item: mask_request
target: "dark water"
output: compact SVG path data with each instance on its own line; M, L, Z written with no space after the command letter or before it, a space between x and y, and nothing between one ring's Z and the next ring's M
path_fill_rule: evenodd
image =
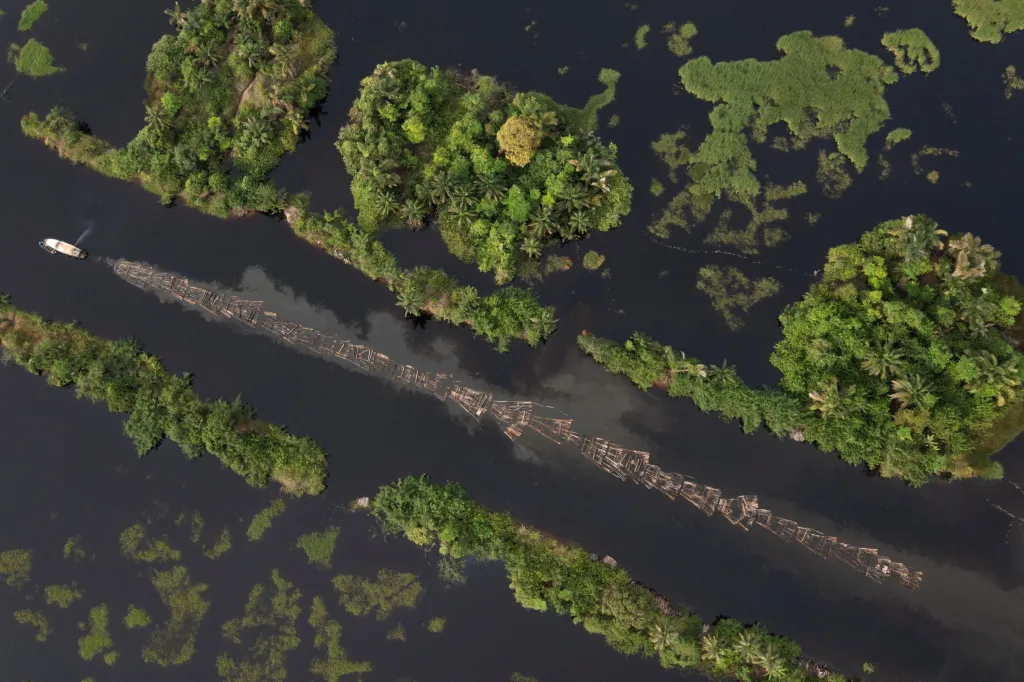
M758 621L801 642L807 655L852 673L871 660L879 680L1012 680L1024 677L1024 536L989 501L1024 516L1024 499L1006 482L935 483L919 491L863 474L812 448L741 432L683 403L641 393L581 358L572 341L581 328L620 338L637 328L709 362L728 358L750 382L775 381L767 356L780 335L774 316L804 291L819 264L829 246L852 239L881 220L921 210L952 231L972 230L1000 248L1007 271L1024 275L1015 197L1023 179L1016 129L1024 99L1004 101L1000 75L1007 64L1022 61L1022 36L1008 36L1000 46L977 44L946 4L904 3L878 19L872 3L648 3L631 12L619 2L565 2L483 9L478 2L396 3L352 7L322 0L317 11L338 34L339 56L329 97L311 139L275 175L288 189L311 189L316 207L350 206L348 178L332 144L361 79L380 61L405 57L480 71L576 105L601 88L595 77L602 66L622 71L617 100L602 115L619 114L623 123L605 134L619 145L622 166L637 187L633 213L619 230L561 249L574 257L591 247L609 256L610 280L578 269L546 279L539 295L559 308L560 330L546 346L498 355L466 330L400 321L390 293L291 236L285 224L263 217L226 223L182 208L167 210L139 189L69 165L18 131L18 117L59 103L71 107L99 136L124 144L142 124L142 65L152 43L168 28L161 3L80 4L57 1L32 34L50 46L67 73L34 82L20 76L0 106L0 286L18 305L110 337L135 336L173 371L192 371L203 396L243 394L268 419L322 441L332 457L328 492L319 500L294 503L259 546L247 547L235 522L235 549L221 562L189 561L214 598L193 669L213 680L213 659L222 648L216 624L240 614L248 588L278 567L308 595L329 593L327 577L307 568L291 546L298 534L324 527L332 508L408 472L461 481L479 500L620 561L637 579L710 618L723 614ZM839 33L852 45L881 55L881 31L920 25L944 53L938 72L906 78L887 92L895 125L913 128L914 138L893 150L894 177L879 183L871 166L839 201L823 200L813 183L814 150L787 156L758 150L761 168L777 182L805 179L812 191L791 203L793 239L762 257L783 270L718 256L686 254L651 243L642 230L663 203L645 192L652 173L664 178L646 149L650 140L685 123L696 140L706 132L707 105L672 92L678 60L669 55L656 28L669 20L697 23L696 51L713 59L772 58L777 37L797 29ZM919 593L881 585L755 530L748 534L589 468L568 453L513 445L492 427L474 428L440 404L168 304L117 279L98 263L48 257L33 244L45 236L73 239L91 226L85 247L97 255L144 260L199 280L283 291L288 309L359 334L397 360L446 368L497 390L563 406L589 432L653 452L652 461L733 493L756 493L765 507L858 545L869 546L926 573ZM117 535L159 497L176 510L200 508L209 531L266 505L270 492L249 490L210 460L187 462L170 445L137 462L114 417L14 368L1 368L0 424L7 464L0 486L0 548L37 547L37 583L96 580L87 601L108 601L115 617L129 600L157 607L142 570L115 558ZM343 642L352 657L378 666L368 679L506 679L513 669L547 680L667 676L653 664L623 659L568 621L519 609L494 566L472 570L467 587L443 593L429 563L407 544L371 539L361 518L339 516L344 532L335 569L368 574L384 566L423 573L428 601L413 614L399 614L411 636L405 645L383 641L387 627L366 619L346 621ZM743 333L730 333L694 286L699 265L736 265L752 276L776 276L785 290L749 313ZM78 668L72 622L85 612L59 621L53 644L36 645L25 627L5 636L1 658L12 679L103 675L102 664ZM443 253L437 234L395 234L386 238L406 265L430 259L486 289L488 281ZM925 144L958 149L961 157L936 161L943 177L935 187L910 171L908 155ZM105 548L95 564L67 566L57 554L68 534ZM137 644L115 627L120 674L138 670ZM1024 483L1020 443L1000 453L1009 480ZM19 8L4 0L0 39L24 40L14 29ZM645 21L654 27L643 53L622 46ZM449 618L449 631L429 638L418 624L437 614ZM799 218L807 210L823 214L813 229ZM698 241L675 234L673 244L700 248ZM841 27L847 13L858 16L852 29ZM24 608L12 595L4 608Z

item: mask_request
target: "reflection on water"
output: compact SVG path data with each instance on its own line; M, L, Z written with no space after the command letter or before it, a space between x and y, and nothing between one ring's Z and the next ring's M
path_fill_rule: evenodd
M443 401L451 401L477 419L487 416L496 421L506 435L513 440L523 436L526 429L562 446L571 447L607 473L659 491L672 500L682 497L709 516L719 512L734 525L746 531L756 524L787 542L794 540L822 558L834 557L880 583L895 577L901 586L913 590L920 588L924 574L879 554L876 549L852 546L812 528L804 527L791 520L773 515L771 510L760 508L755 494L724 499L721 490L696 482L680 473L663 471L649 461L651 453L628 448L599 437L586 436L572 429L573 420L564 415L553 415L555 409L532 402L495 400L493 393L470 388L447 373L421 371L411 365L397 363L369 346L354 343L278 317L277 313L263 309L263 301L246 299L191 284L188 279L145 264L123 260L107 261L118 276L137 287L169 293L182 302L263 330L290 343L302 346L320 355L348 361L364 370L428 392Z

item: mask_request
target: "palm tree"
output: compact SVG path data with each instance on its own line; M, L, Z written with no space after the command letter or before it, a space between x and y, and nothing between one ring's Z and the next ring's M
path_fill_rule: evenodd
M557 320L550 308L542 308L530 321L534 323L540 328L541 336L546 337L551 335L556 330Z
M493 174L489 174L478 179L475 184L475 189L479 195L485 198L497 201L501 200L505 194L505 188L499 175Z
M586 212L578 210L571 212L568 218L568 224L574 232L582 235L586 233L588 226L588 222Z
M724 667L726 651L718 637L710 634L702 636L701 643L701 659L716 668Z
M771 680L779 680L784 678L788 672L785 665L785 661L776 649L774 643L768 642L755 654L755 658L753 662L764 669L766 676Z
M402 278L402 285L397 297L397 305L402 308L406 316L415 316L421 313L425 309L426 303L426 294L407 276Z
M45 122L53 131L61 131L66 129L73 125L75 121L73 114L70 109L59 106L54 106L46 117ZM147 108L147 116L148 114L148 106Z
M664 623L658 623L653 626L649 632L649 636L655 651L660 653L666 649L671 648L674 643L679 639L678 633L672 630L668 624Z
M217 44L211 40L206 40L196 50L196 60L202 65L206 67L214 67L219 63L221 56L217 50Z
M904 378L895 379L891 382L892 392L889 397L900 402L902 408L915 407L926 407L932 395L932 386L918 374L911 374Z
M949 241L949 251L955 258L955 268L952 276L964 279L968 279L982 276L989 270L994 270L997 265L997 260L1000 255L991 245L983 244L980 238L973 236L970 232L957 239Z
M171 127L171 117L163 107L160 102L156 102L145 106L145 118L146 122L153 130L159 134L165 133Z
M176 26L180 27L183 26L187 19L188 13L181 10L179 3L175 1L173 9L168 9L163 12L170 17L169 22L172 26Z
M525 237L521 246L521 250L526 253L529 258L538 258L541 254L540 244L536 238L532 237Z
M899 255L909 262L916 262L929 257L933 249L942 247L942 241L937 237L947 235L946 230L934 229L934 223L927 219L923 219L915 221L913 216L907 216L901 226L891 232L896 237L899 248Z
M251 19L255 19L261 17L266 21L271 22L276 13L278 8L275 0L234 0L234 8L236 13L247 17Z
M550 205L534 210L527 225L527 231L533 236L539 238L551 234L554 230L553 210Z
M809 407L812 411L818 411L822 419L827 421L829 417L835 416L841 417L846 411L845 399L853 396L857 386L849 386L840 390L837 377L833 376L816 391L809 392L808 396L811 400Z
M974 354L970 358L979 369L979 377L965 384L965 389L972 394L987 390L993 390L997 399L997 405L1001 407L1015 398L1015 388L1021 384L1019 364L1017 356L1001 363L993 353L986 351L982 351Z
M888 340L881 347L868 352L862 362L862 368L869 374L885 380L890 374L894 374L903 365L904 351L894 347L892 340Z
M445 203L448 199L453 186L452 178L448 172L444 170L440 170L431 178L427 181L427 190L431 201L435 204L440 204Z
M750 631L744 631L738 635L732 648L745 662L753 662L755 656L759 653L760 645L759 637L754 633Z
M254 115L247 118L242 125L242 132L241 137L244 145L251 148L258 149L270 143L273 136L273 132L271 122L268 118L258 115Z
M961 310L960 317L967 325L972 335L979 335L991 328L1000 310L998 305L992 301L979 296L968 302Z
M399 209L399 204L394 193L386 190L379 190L375 193L374 198L378 209L385 217L396 213Z
M424 224L424 218L426 217L428 210L425 202L418 198L409 198L403 205L401 209L401 214L411 228L416 229L422 228Z
M572 184L563 190L559 197L561 205L566 209L570 211L578 211L585 207L587 203L588 196L585 190L577 184Z
M453 208L464 210L469 210L474 203L472 195L468 186L463 184L459 184L450 190L450 203Z

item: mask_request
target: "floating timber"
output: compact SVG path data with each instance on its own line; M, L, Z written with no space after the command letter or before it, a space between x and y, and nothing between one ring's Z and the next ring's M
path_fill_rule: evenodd
M718 513L735 526L748 531L756 525L786 542L795 541L822 558L833 558L854 568L878 583L894 579L904 588L915 590L922 586L923 574L879 554L876 549L857 547L842 542L815 529L801 526L792 520L775 516L770 510L759 507L758 498L752 495L724 498L721 490L698 482L680 473L663 471L659 466L650 463L650 453L627 448L602 438L587 436L573 430L573 419L537 415L538 405L532 402L495 400L493 394L468 387L445 373L421 371L410 365L400 364L369 346L354 343L278 317L275 312L264 310L262 301L242 299L193 285L185 278L158 270L145 264L119 260L112 263L115 274L136 287L161 291L170 294L185 304L259 328L291 344L302 346L317 354L342 360L396 382L421 389L443 401L450 400L476 419L492 418L510 440L519 438L528 430L560 445L575 449L600 469L624 481L628 480L660 492L671 500L682 498L710 517Z

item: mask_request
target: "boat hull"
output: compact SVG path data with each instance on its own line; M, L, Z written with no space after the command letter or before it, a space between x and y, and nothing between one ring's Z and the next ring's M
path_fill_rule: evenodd
M39 246L49 253L63 255L80 260L87 258L88 254L85 250L71 244L55 239L46 239L39 242Z

